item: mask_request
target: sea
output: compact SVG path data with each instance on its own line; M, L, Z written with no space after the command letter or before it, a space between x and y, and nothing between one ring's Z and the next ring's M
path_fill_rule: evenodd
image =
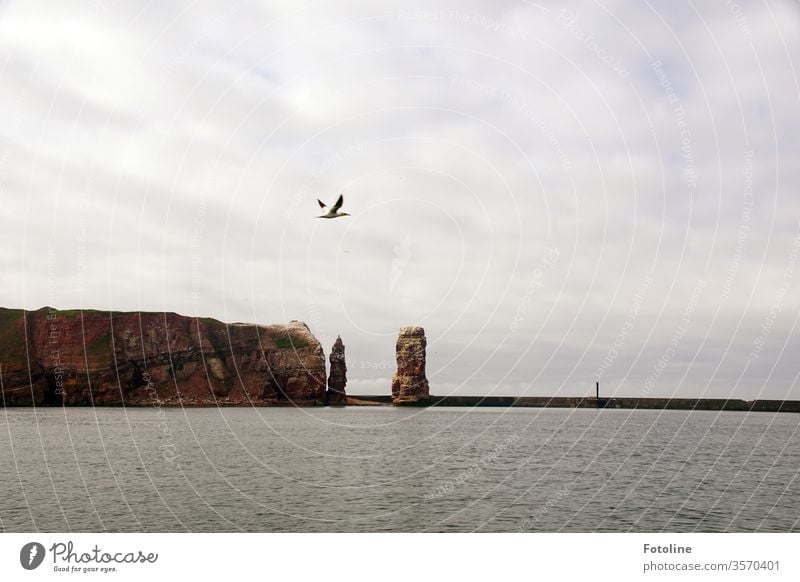
M752 532L800 532L800 414L640 410L350 407L340 408L8 408L0 411L0 532Z

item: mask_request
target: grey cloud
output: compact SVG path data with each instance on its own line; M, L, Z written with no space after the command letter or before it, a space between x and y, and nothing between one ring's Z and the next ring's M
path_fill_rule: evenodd
M706 283L673 357L654 383L653 394L757 395L797 396L795 352L798 265L791 271L798 212L798 180L797 7L791 1L750 7L735 15L728 5L663 5L572 3L554 10L524 2L388 5L352 1L346 5L275 2L240 2L221 9L212 3L81 5L7 2L0 11L0 107L10 115L0 130L0 225L5 235L0 305L37 307L46 303L113 309L162 309L238 321L307 320L325 342L342 334L350 356L366 364L349 375L360 392L387 391L397 327L420 322L428 329L432 386L436 393L583 393L611 348L619 352L601 379L607 389L638 395L673 338L699 280ZM316 197L329 200L344 191L351 219L315 221ZM764 351L744 369L753 344L764 334ZM613 347L625 322L632 322L623 346ZM653 278L632 319L637 290ZM558 259L542 267L548 249L557 249Z

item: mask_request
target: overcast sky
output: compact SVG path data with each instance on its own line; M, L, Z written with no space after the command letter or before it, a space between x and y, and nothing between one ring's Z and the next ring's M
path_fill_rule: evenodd
M599 377L604 394L800 398L800 292L800 5L796 2L583 2L551 8L550 3L475 1L378 3L370 2L46 2L0 1L0 229L0 306L165 311L261 324L304 320L328 350L339 333L346 344L350 393L388 393L398 327L419 323L428 332L428 377L434 394L587 394ZM342 192L351 218L319 221L316 197L331 203Z

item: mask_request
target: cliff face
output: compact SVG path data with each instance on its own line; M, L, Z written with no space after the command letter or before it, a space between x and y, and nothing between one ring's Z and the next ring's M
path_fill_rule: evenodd
M58 311L47 308L31 311L0 309L0 360L4 403L8 405L120 405L145 405L158 401L168 404L198 405L211 404L322 404L325 396L325 362L322 347L304 323L294 321L286 325L225 324L214 319L185 317L172 313L76 311Z
M346 373L347 369L346 364L345 351L345 347L340 337L338 335L329 355L330 362L330 374L328 380L328 388L326 396L326 403L332 405L341 405L346 403L346 384L347 380Z
M420 327L402 327L400 331L396 345L397 370L392 381L392 400L394 404L411 404L429 397L429 387L426 375L426 339L424 329Z

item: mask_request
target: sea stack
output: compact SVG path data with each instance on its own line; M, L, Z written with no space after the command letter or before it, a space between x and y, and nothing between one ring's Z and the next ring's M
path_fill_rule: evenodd
M329 357L330 363L330 374L328 379L326 397L326 404L331 405L342 405L346 404L346 391L345 391L347 379L346 374L347 369L345 355L345 347L340 336L337 336Z
M392 401L394 405L414 404L429 397L429 386L425 371L426 363L426 339L424 329L417 326L401 327L396 345L397 370L392 381Z

